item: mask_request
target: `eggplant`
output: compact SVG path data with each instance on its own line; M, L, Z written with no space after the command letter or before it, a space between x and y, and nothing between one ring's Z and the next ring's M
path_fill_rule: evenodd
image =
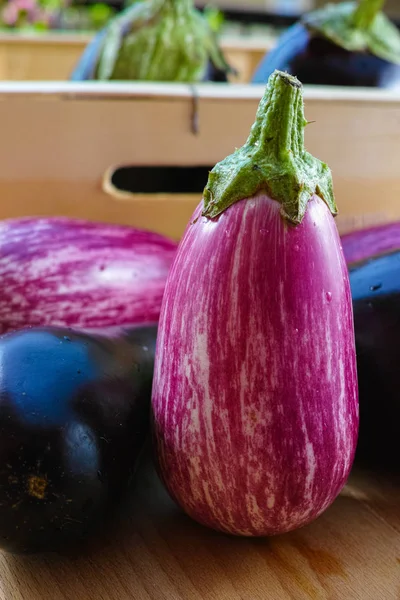
M356 458L358 462L371 466L378 465L386 468L399 470L400 464L400 404L399 381L400 346L400 250L396 250L349 265L349 271L353 302L360 402L360 433Z
M176 243L158 234L125 226L100 223L61 217L37 218L8 219L0 222L0 334L29 326L43 326L52 325L85 328L93 328L148 323L158 320L166 278L177 247Z
M341 237L343 251L348 265L352 292L355 327L360 404L360 431L356 457L357 462L367 466L398 470L400 462L399 450L397 446L400 432L400 406L397 377L398 369L400 333L400 222L393 222L348 233Z
M380 254L386 253L400 249L400 222L393 222L353 231L342 236L342 245L345 257L348 264L362 261Z
M167 279L160 315L152 396L152 426L158 472L170 494L189 516L206 526L235 535L258 536L279 534L301 527L318 517L334 500L346 482L354 457L358 428L358 398L353 318L348 273L333 215L337 214L329 167L304 150L305 121L301 83L295 78L277 70L271 77L246 144L213 168L202 199L185 231Z
M107 25L105 27L96 33L87 45L75 66L69 78L72 81L80 81L93 80L95 77L95 69L108 29Z
M149 430L150 401L157 325L148 325L129 328L111 328L95 331L81 331L70 328L53 327L31 328L0 336L0 548L13 553L26 553L64 550L88 538L110 519L129 486Z
M305 84L339 86L353 86L391 88L397 86L400 80L400 34L396 27L380 10L384 0L361 0L357 2L345 2L338 4L329 4L325 7L307 14L297 23L286 31L278 41L276 47L264 57L256 70L252 79L252 83L265 83L275 69L284 70L296 76Z
M141 80L174 82L227 81L227 75L234 71L227 63L214 34L205 17L193 7L193 0L140 0L127 8L111 20L104 29L97 33L86 49L72 72L70 79L75 81L86 80Z

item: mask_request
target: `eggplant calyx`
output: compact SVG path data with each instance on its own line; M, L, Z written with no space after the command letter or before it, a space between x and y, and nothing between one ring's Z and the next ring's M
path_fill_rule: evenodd
M205 17L194 8L192 0L140 0L126 9L111 21L104 38L95 71L96 79L166 81L194 82L201 81L206 71L210 59L217 68L227 73L230 69L225 60L216 38Z
M255 121L245 144L215 166L210 173L204 193L204 203L203 216L214 218L236 202L251 197L260 192L264 192L281 204L282 215L294 224L300 224L305 214L308 202L317 193L326 203L333 215L338 214L334 198L331 172L328 166L311 155L304 149L304 128L307 124L304 115L303 90L302 85L297 78L286 73L276 70L270 77L263 97L259 105Z
M400 64L400 33L396 27L384 13L380 10L385 0L360 0L360 3L348 2L333 5L329 4L323 8L309 13L302 18L303 25L311 32L323 36L338 46L351 52L368 52L382 59L395 64Z
M359 0L359 3L353 15L353 22L355 27L359 29L368 29L372 24L377 15L381 10L386 0Z

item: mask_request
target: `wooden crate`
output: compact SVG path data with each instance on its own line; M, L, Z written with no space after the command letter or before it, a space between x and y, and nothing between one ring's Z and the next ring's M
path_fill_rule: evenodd
M70 34L64 33L34 34L0 33L0 80L9 81L53 81L68 80L75 65L87 44L93 37L89 34ZM231 77L231 83L244 83L249 82L256 67L264 55L275 43L275 39L269 36L264 39L227 36L223 38L221 43L228 61L237 70L237 74Z
M67 80L75 64L92 36L85 34L80 35L60 34L35 34L0 33L0 80L20 81L29 80Z
M115 167L130 165L211 166L244 143L253 120L264 87L209 84L192 88L186 85L70 83L0 83L0 98L2 133L0 140L0 218L33 214L62 214L99 220L126 223L156 230L178 239L201 195L119 193L109 185L108 175ZM306 118L316 122L306 127L306 141L309 151L328 163L333 171L336 195L340 211L337 222L341 232L373 222L400 218L400 172L397 165L400 152L400 94L374 91L305 88ZM199 131L197 135L191 131L195 92L197 96Z

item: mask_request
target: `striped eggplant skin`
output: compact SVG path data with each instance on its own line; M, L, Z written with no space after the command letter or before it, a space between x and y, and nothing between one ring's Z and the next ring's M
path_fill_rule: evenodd
M158 234L128 227L71 219L63 217L29 218L4 220L0 222L0 334L28 326L44 326L51 325L88 328L154 322L158 320L166 278L178 245Z
M358 431L358 395L352 305L347 269L334 220L326 204L317 196L312 196L302 223L295 227L281 217L279 204L264 194L234 203L215 220L202 217L202 203L198 206L181 242L167 281L159 322L152 401L152 420L157 468L171 496L193 519L212 528L235 535L258 536L280 534L307 524L317 517L334 501L346 482L353 462Z
M400 222L394 222L354 231L342 236L342 244L344 255L348 264L357 262L388 252L400 249Z

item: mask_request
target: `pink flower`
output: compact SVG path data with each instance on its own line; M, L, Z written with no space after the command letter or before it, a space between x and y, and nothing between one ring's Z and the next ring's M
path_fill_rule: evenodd
M33 12L36 8L37 4L36 0L14 0L15 5L17 6L20 11L24 11L27 13Z
M15 3L11 2L8 2L4 7L2 10L2 21L6 24L4 25L12 26L16 24L18 20L19 12L19 10Z

